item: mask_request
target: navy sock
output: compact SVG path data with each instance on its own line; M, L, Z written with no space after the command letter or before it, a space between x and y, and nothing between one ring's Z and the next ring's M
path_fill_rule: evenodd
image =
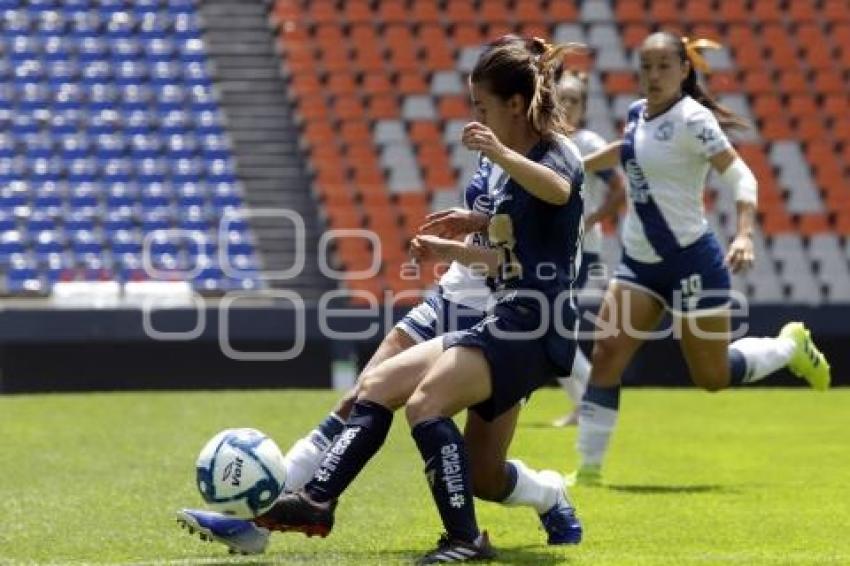
M345 426L345 422L335 413L331 413L310 433L309 440L321 450L327 450L329 447L342 432Z
M392 423L393 412L380 404L367 401L357 401L354 406L344 429L328 452L321 465L314 475L312 480L306 484L305 490L312 499L319 502L324 502L337 499L384 443Z
M620 397L620 386L608 387L599 387L588 384L582 402L589 402L609 409L618 410Z
M746 359L742 352L741 352L735 348L729 348L728 353L729 366L730 384L733 386L738 386L743 384L747 375L747 364Z
M448 418L439 417L426 420L413 427L411 432L425 464L425 472L432 494L449 537L469 542L475 541L480 534L476 521L468 458L462 435L453 421Z

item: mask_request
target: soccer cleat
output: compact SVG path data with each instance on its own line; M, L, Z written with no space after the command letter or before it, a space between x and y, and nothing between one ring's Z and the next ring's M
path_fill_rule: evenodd
M552 426L557 428L561 428L571 426L576 426L578 423L578 412L579 411L575 410L570 413L556 419L551 422Z
M572 485L590 487L598 486L602 485L602 480L601 465L582 465L565 479L568 485Z
M553 486L558 492L558 498L555 504L546 512L540 515L540 521L548 536L547 543L551 545L579 544L582 539L582 526L573 507L567 498L565 490L565 479L559 474L553 471L545 470L540 472L540 478L545 482Z
M254 520L256 524L269 530L286 532L291 531L301 532L310 537L318 535L324 539L331 531L334 524L334 511L337 504L335 500L326 505L313 502L302 492L285 494L275 502L271 509Z
M474 542L468 542L449 538L448 534L443 534L439 540L436 547L415 563L421 565L469 561L487 561L495 557L495 551L489 541L488 533L484 530Z
M238 519L219 513L189 509L182 509L177 512L177 522L191 534L197 532L201 540L210 541L214 540L227 546L230 552L236 554L262 554L265 550L269 540L270 532L248 520Z
M810 331L800 322L791 322L782 327L779 336L793 340L796 345L795 351L787 367L797 376L807 381L815 390L823 391L829 388L831 380L830 367L824 356L817 348L811 338Z

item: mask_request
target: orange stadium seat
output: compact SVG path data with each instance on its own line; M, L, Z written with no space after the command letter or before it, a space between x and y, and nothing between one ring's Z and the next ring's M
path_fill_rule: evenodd
M708 81L709 91L716 94L725 93L732 93L740 91L740 83L737 77L737 73L733 71L712 71L708 76Z
M315 96L325 92L325 88L321 83L317 75L312 73L301 73L292 76L289 83L290 93L296 97L301 98L309 96Z
M626 48L630 49L634 49L638 47L648 35L651 32L649 26L642 22L631 22L622 27L623 28L621 40Z
M545 9L541 0L515 0L514 9L514 21L523 24L538 24L548 26L552 21L559 22L569 17L563 13L555 14L550 12ZM550 3L550 8L554 7L557 8L557 4L570 4L567 2L555 2L555 7ZM573 12L573 16L569 20L573 20L575 16Z
M386 94L393 92L393 88L387 74L382 72L371 72L363 75L361 87L363 93L367 95Z
M355 48L354 57L352 62L355 69L364 72L385 72L385 62L382 52L376 47L369 47L357 44Z
M722 20L723 24L742 23L749 23L751 20L751 10L746 3L739 0L720 0L718 5L712 12L714 16L714 20ZM710 7L710 2L703 3ZM757 3L762 0L758 0L753 3Z
M369 98L368 108L371 118L376 119L390 119L398 117L400 113L399 103L397 97L393 94L375 95Z
M487 40L480 27L476 24L464 24L462 23L455 26L452 31L452 36L455 43L460 46L479 46L486 42Z
M428 69L432 71L447 70L453 70L455 67L455 60L452 48L447 44L445 35L442 40L436 43L424 43L423 52L423 61Z
M634 94L637 90L637 81L633 72L629 71L616 71L606 73L604 80L605 87L609 94Z
M810 94L792 94L788 100L787 109L792 115L798 118L807 118L819 116L820 110L814 96Z
M788 3L787 14L792 21L799 22L805 22L817 20L819 16L817 6L814 0L794 0Z
M478 24L478 17L473 3L466 0L448 0L444 10L444 14L447 20L456 24Z
M708 4L705 2L698 2L689 2L684 10L681 9L673 2L651 2L649 12L649 19L655 24L663 27L676 26L680 25L681 19L683 11L687 12L687 17L692 21L702 21L695 17L694 11L697 9L693 4Z
M308 98L301 101L298 107L298 115L301 120L307 122L315 120L328 118L329 114L328 106L327 102L323 96L318 96L316 97Z
M804 236L810 236L830 231L830 229L828 217L824 214L804 214L799 217L797 223L797 228L800 234Z
M355 79L355 76L349 73L340 71L328 74L325 90L330 94L334 96L352 96L359 92L358 86Z
M363 165L359 164L354 164L353 169L353 180L356 185L380 185L384 183L384 176L382 170L374 164Z
M389 51L388 63L393 70L399 72L418 72L421 66L414 49L408 44L390 44Z
M347 0L344 4L342 11L342 19L349 24L368 23L374 21L375 15L373 14L369 0Z
M745 90L752 95L765 94L770 94L776 92L774 82L772 77L772 73L762 70L752 70L745 73L743 84Z
M438 105L438 110L441 117L446 120L459 119L469 119L471 115L468 99L465 95L447 95L440 98Z
M487 24L512 24L515 22L513 12L509 9L510 0L481 0L478 11L483 22Z
M399 74L396 81L396 89L398 93L406 95L428 93L429 87L425 76L417 70L404 72Z
M642 2L636 2L632 0L618 0L615 4L614 14L617 21L622 24L637 23L645 24L647 20L647 13L645 7Z
M578 16L578 11L575 2L570 2L558 0L549 0L545 8L546 9L540 13L547 14L549 19L557 24L577 21Z
M682 7L677 7L675 2L653 2L653 7L657 4L667 4L669 10L677 12L679 15L675 20L661 20L661 22L673 23L677 20L698 23L712 23L718 20L717 12L712 2L695 0L687 0ZM654 24L653 18L649 18Z
M780 22L784 20L784 10L781 4L781 0L758 0L752 3L752 16L755 21L765 23Z
M370 127L371 122L365 116L349 120L343 121L338 129L339 135L343 142L349 145L354 145L361 146L365 144L371 145L373 139Z
M824 0L822 8L822 15L824 20L828 22L843 22L850 23L850 3L846 0Z
M337 140L337 132L331 125L329 121L321 121L317 120L306 123L303 132L304 137L312 148L323 145L327 145L333 143Z
M802 94L810 92L810 82L805 72L798 70L785 70L779 72L779 90L787 95Z
M439 4L431 0L414 0L411 9L411 21L420 24L438 24L441 20L441 15L439 7Z
M821 106L824 112L827 116L836 116L845 114L848 108L850 108L850 94L844 91L832 93L828 91L824 98Z
M334 2L326 0L311 1L307 4L308 12L308 18L315 24L333 23L334 24L338 23L340 14Z
M804 118L796 118L794 127L795 137L804 142L819 141L828 138L829 132L823 119L817 115Z
M300 4L297 0L277 0L274 5L271 16L278 26L284 22L299 20L303 15Z
M779 95L772 93L767 94L763 94L755 98L752 108L757 118L762 119L780 115L784 112L784 106Z
M344 96L335 99L333 104L329 106L339 120L358 120L365 117L365 107L359 98Z
M406 8L406 3L395 0L382 0L377 10L377 14L378 20L386 24L401 23L408 23L410 20L410 15Z
M845 82L839 74L833 68L816 71L814 77L814 90L823 95L838 95L847 92L847 87Z
M794 139L794 134L789 119L783 115L776 115L778 116L768 117L761 121L760 133L769 140L779 140Z
M413 142L419 144L439 143L441 139L441 133L436 123L432 121L420 120L410 123L408 135Z

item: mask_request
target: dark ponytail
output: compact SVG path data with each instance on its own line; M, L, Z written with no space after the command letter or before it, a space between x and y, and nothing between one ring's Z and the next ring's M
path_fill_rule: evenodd
M695 61L693 56L689 56L686 40L670 32L662 31L650 35L647 41L651 38L659 36L676 51L681 61L689 63L690 70L681 85L682 93L688 95L710 110L724 129L748 129L752 126L746 119L717 102L700 82L697 73L697 66L700 66L701 61ZM694 56L699 57L698 52Z

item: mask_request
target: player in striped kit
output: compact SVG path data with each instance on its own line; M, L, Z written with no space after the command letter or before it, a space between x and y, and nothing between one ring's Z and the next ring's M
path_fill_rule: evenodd
M584 159L587 172L609 169L620 161L629 179L628 206L622 233L624 252L600 311L601 327L613 327L616 331L596 332L590 379L581 407L577 445L580 459L576 480L589 485L601 480L601 466L618 414L621 374L643 341L642 334L656 329L665 310L672 313L690 375L696 385L709 391L755 382L785 366L820 391L829 387L831 369L800 322L787 323L776 338L743 338L730 343L730 273L747 269L754 261L752 235L755 228L756 179L729 142L721 127L742 126L742 119L717 104L699 85L695 71L706 67L698 49L712 44L704 40L688 41L665 31L649 35L640 48L640 84L647 97L630 105L623 139ZM736 234L725 255L708 226L703 210L703 190L708 169L714 169L726 185L735 191L738 215Z
M575 284L576 289L584 288L590 276L597 277L606 275L606 267L599 262L603 239L600 221L610 217L616 217L625 197L623 176L617 168L599 171L586 176L584 191L584 235L582 245L582 262ZM569 123L577 129L570 137L584 157L605 147L606 141L598 134L583 127L587 105L587 74L566 70L558 80L558 97ZM573 411L553 421L553 427L577 425L579 405L589 378L590 364L581 349L577 349L573 370L569 377L562 377L557 380L573 403Z

